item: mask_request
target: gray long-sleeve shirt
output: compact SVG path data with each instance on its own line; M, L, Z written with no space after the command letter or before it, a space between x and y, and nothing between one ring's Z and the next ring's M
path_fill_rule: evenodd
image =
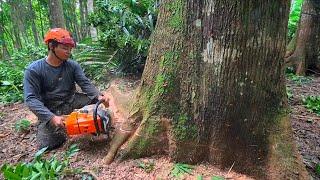
M79 85L83 92L87 94L90 99L96 98L100 93L93 85L85 75L83 71L78 63L72 60L68 60L62 63L60 66L56 67L50 65L46 62L46 58L35 61L30 64L25 71L23 85L24 83L24 98L26 104L32 112L36 114L41 121L48 121L55 115L45 106L51 102L62 101L66 102L74 95L76 90L75 86L76 82Z

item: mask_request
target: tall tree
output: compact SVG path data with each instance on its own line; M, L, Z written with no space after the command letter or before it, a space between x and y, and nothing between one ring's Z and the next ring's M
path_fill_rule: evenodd
M64 15L63 10L62 1L60 0L50 0L48 1L49 5L49 9L50 27L53 28L58 27L62 28L66 28Z
M110 162L117 149L130 134L130 128L134 127L134 132L126 145L119 153L120 158L139 157L159 153L168 153L173 160L181 162L195 163L203 161L220 164L224 167L230 167L234 164L233 169L264 179L307 178L307 173L297 154L287 110L287 102L285 89L284 68L283 58L285 51L289 5L289 0L280 1L276 0L249 0L245 1L239 0L234 1L220 0L208 1L192 0L188 1L178 0L163 0L161 5L156 27L142 79L138 95L128 122L124 124L114 137L108 154L105 159L106 163Z
M97 41L97 31L95 27L93 27L92 23L90 26L90 35L93 41ZM87 6L88 14L93 13L94 11L94 1L92 0L87 0Z
M4 31L3 26L4 25L0 24L0 44L1 48L0 53L0 59L5 59L9 56L8 47L7 49L7 44L4 37Z
M35 21L35 19L37 19L33 8L32 1L30 0L28 0L28 9L30 13L29 13L31 18L30 18L32 30L34 40L35 44L35 46L39 46L39 37Z
M87 36L87 32L86 13L85 14L86 10L86 0L79 0L80 17L80 32L81 30L80 37L81 35L80 39L81 39Z
M294 38L290 45L296 48L290 53L288 51L286 61L289 66L294 66L296 71L296 75L305 75L307 69L314 70L320 72L320 59L319 55L320 51L320 36L319 38L320 30L320 0L305 0L303 4L302 9L300 21L298 31L297 29L295 40Z
M78 29L79 29L78 24L77 14L76 12L77 6L75 0L67 0L69 1L64 1L63 6L64 4L64 12L66 20L66 25L67 29L71 31L73 34L75 39L78 40L79 40L80 33Z
M0 54L0 59L5 59L9 56L9 52L7 47L7 43L5 39L4 24L5 26L5 14L4 10L3 3L4 2L0 1L0 10L1 8L0 15L0 20L2 23L0 25L0 47L1 45Z
M15 39L14 42L14 46L16 49L20 49L22 48L21 35L20 36L21 31L18 31L22 29L21 24L19 18L18 12L19 12L18 4L16 0L11 0L13 1L9 1L9 2L11 9L10 14L12 22L12 28L11 28Z

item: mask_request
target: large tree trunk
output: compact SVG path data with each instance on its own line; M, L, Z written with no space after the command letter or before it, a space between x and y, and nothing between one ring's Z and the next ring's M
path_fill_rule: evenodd
M37 28L35 23L35 19L37 19L35 13L33 9L32 1L30 0L28 0L28 5L31 19L30 19L31 21L32 29L35 45L35 46L39 46L39 40Z
M184 1L180 0L165 0L161 6L156 28L153 37L137 100L132 111L132 115L128 123L119 130L111 144L110 150L105 159L108 164L111 160L118 146L122 144L128 135L131 127L135 130L125 147L119 153L121 159L145 156L160 153L168 153L173 160L181 162L194 163L205 161L225 167L230 167L234 164L233 169L261 178L281 179L288 178L307 178L307 173L298 156L293 138L287 110L287 102L285 89L283 56L285 52L287 25L289 9L289 0L285 1L272 0L266 1L259 0L237 1L218 0L205 2L197 0ZM133 126L138 122L139 126Z
M63 10L62 1L60 0L49 0L49 11L50 23L50 27L53 28L59 27L62 28L66 28L64 15Z
M320 47L319 49L320 41L319 35L320 33L320 0L305 0L303 4L302 9L299 27L296 34L296 39L294 52L288 57L286 59L287 66L294 66L297 75L305 75L307 69L320 71L320 59L319 55Z
M97 41L97 30L94 26L93 28L93 25L90 25L90 35L93 41ZM92 0L87 0L87 6L88 14L93 13L94 11L94 1Z

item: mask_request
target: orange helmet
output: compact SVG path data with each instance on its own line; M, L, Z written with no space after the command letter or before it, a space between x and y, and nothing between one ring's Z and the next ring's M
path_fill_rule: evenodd
M46 34L44 40L44 41L48 46L48 44L50 40L54 40L58 42L59 43L67 45L72 45L70 46L75 47L75 42L72 37L70 33L66 30L61 28L52 28L54 29L50 29Z

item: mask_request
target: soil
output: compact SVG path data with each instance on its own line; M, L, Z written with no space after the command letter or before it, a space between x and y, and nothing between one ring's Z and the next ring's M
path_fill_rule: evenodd
M61 154L67 150L70 145L76 143L80 150L71 160L71 166L84 169L87 175L99 179L174 179L171 173L173 164L167 156L155 156L120 162L115 162L109 165L104 165L102 162L103 157L107 154L109 141L110 140L103 136L98 137L88 135L84 136L71 137L63 147L45 154L49 157L54 154ZM302 98L311 95L320 95L320 78L314 78L303 81L296 81L288 80L287 85L292 92L293 96L289 101L291 108L291 120L295 138L297 142L297 146L309 173L315 179L320 179L320 176L315 174L315 168L316 164L320 164L320 117L313 113L308 111L303 105ZM14 164L18 162L31 162L37 150L36 141L35 139L37 119L33 113L29 111L25 105L21 103L16 103L10 105L0 106L0 166L5 163ZM180 179L201 179L200 176L204 179L210 179L215 176L220 176L229 179L254 179L247 176L232 171L232 166L228 169L219 169L218 167L206 164L201 164L194 167L191 173L183 175ZM27 119L32 122L31 126L27 132L22 133L14 130L14 123L22 119ZM130 93L133 88L138 84L137 81L120 80L115 84L126 93ZM73 176L72 179L81 179L83 175ZM121 123L121 119L116 118L115 125ZM153 168L142 168L141 165L149 165ZM0 174L0 179L3 178Z

